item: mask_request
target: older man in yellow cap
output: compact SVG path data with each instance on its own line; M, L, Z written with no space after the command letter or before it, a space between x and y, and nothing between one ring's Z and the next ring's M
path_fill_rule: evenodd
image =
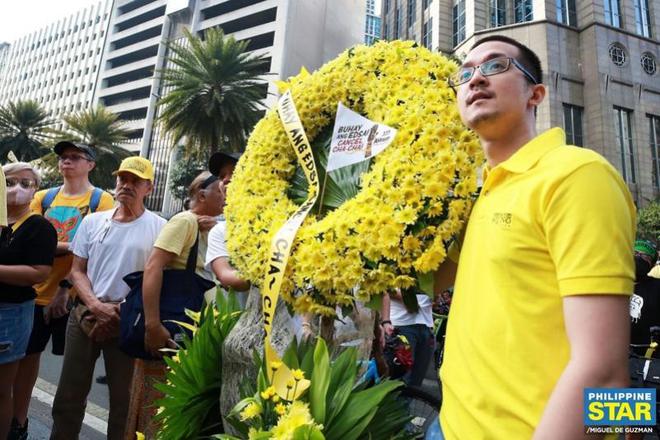
M123 277L130 273L143 270L149 254L165 220L145 208L144 200L153 188L154 173L152 164L143 157L129 157L123 161L116 173L116 207L112 210L95 213L84 218L71 245L74 258L70 278L78 293L77 303L69 319L63 366L53 407L53 427L51 439L69 439L78 438L85 411L85 403L93 376L95 362L102 351L104 359L110 396L110 406L107 439L123 439L129 399L129 389L134 361L118 349L119 317L119 304L129 292L129 288L123 281Z

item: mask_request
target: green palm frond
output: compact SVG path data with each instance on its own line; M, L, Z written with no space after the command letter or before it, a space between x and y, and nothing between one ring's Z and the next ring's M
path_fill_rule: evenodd
M406 431L406 425L411 419L404 401L399 398L399 389L404 384L399 381L386 380L376 384L360 381L356 347L348 347L332 362L323 338L317 338L316 343L303 342L299 344L294 340L287 349L282 359L289 368L299 367L304 373L304 377L311 379L310 389L299 398L307 403L315 422L323 424L322 436L327 440L410 439L415 438L415 433ZM244 398L225 418L243 438L247 437L250 421L241 420L239 416L241 410L248 402L260 399L260 393L269 386L265 378L268 367L263 359L256 356L254 365L261 365L256 390L241 394ZM277 421L267 423L269 415L264 412L262 429L269 430ZM215 438L228 440L236 437L222 435ZM262 400L261 407L266 408Z
M225 339L237 321L240 315L238 304L232 292L226 299L219 290L215 305L210 305L201 313L194 338L183 341L184 348L179 351L176 358L165 358L169 368L166 382L155 386L166 396L155 404L163 409L156 417L163 423L157 438L165 440L191 440L205 437L222 432L219 404L222 372L222 347Z
M202 150L207 153L221 149L236 151L243 150L248 134L264 112L259 102L264 98L266 84L260 77L265 74L266 56L247 53L247 41L236 41L232 36L226 37L221 29L210 28L206 31L204 40L184 30L186 39L184 43L172 43L167 46L172 53L170 58L174 66L161 71L165 89L171 90L160 100L161 112L159 118L165 129L173 135L173 143L177 145L185 135L188 150Z
M21 100L14 102L10 102L4 106L0 107L0 161L5 162L9 152L13 151L17 158L22 161L29 161L42 157L47 150L45 146L52 137L52 128L56 122L36 101L28 100Z

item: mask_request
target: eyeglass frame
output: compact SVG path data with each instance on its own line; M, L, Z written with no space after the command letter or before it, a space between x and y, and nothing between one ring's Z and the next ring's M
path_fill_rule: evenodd
M459 69L471 69L471 75L466 80L456 84L451 77L448 80L449 85L455 92L457 87L470 81L473 77L477 69L478 69L482 76L492 76L500 74L509 70L511 65L512 64L522 72L527 79L535 85L541 84L519 61L512 57L497 57L488 60L476 66L462 67ZM491 62L504 59L507 59L507 68L499 72L487 74L480 68L484 65Z
M71 155L63 154L58 156L58 160L59 162L63 162L68 159L72 162L78 162L82 160L89 161L87 162L91 162L95 161L88 156L89 155L83 154L75 154Z
M6 177L5 182L6 187L8 188L13 187L17 185L19 185L24 189L32 189L37 187L37 182L33 179L28 178L24 178L20 179L11 177ZM29 181L30 185L26 187L24 184L25 181ZM10 183L12 181L16 183L10 184Z

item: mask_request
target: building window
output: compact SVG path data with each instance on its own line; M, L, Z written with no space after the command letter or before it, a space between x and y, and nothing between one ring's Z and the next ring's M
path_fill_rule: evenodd
M622 174L625 181L632 184L636 183L636 179L633 141L632 140L632 128L631 124L632 116L632 111L618 107L614 107L614 119L616 134L616 141L621 153L621 158Z
M580 107L568 104L563 104L564 118L564 127L566 134L566 140L568 144L579 146L584 146L583 141L582 118L583 109Z
M617 27L621 28L621 24L620 7L619 0L604 0L604 6L605 20L607 24Z
M390 0L384 0L384 6L383 4L384 11L386 14L389 10Z
M514 0L514 9L515 21L516 23L527 22L533 20L533 4L532 0Z
M431 0L423 0L423 10L426 10L431 2Z
M506 24L506 0L490 0L490 23L491 27L497 27L502 26Z
M403 9L400 4L397 4L396 18L395 35L395 39L397 39L401 37L403 33L402 31L403 29Z
M453 46L456 46L466 38L465 21L465 0L454 0L454 3L452 11L453 35Z
M427 49L432 50L432 18L429 18L429 20L423 24L423 44Z
M648 52L644 52L640 60L644 72L651 76L655 74L657 70L656 62L654 56Z
M557 21L558 21L569 26L577 26L576 5L574 0L556 0L556 5Z
M416 1L414 0L408 0L407 22L409 28L411 28L413 25L415 21L415 15Z
M651 37L650 24L650 16L649 9L648 0L634 0L635 17L636 27L636 32L640 35L650 38Z
M625 49L621 44L617 43L612 43L609 47L609 55L612 61L616 66L621 67L625 65L627 60L627 57Z
M652 155L652 160L653 170L652 168L653 185L656 190L660 190L660 120L660 116L648 115L650 132L650 147Z

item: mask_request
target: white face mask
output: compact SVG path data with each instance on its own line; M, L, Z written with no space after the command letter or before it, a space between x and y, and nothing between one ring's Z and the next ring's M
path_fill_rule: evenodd
M15 206L19 206L29 204L34 196L35 190L33 189L28 189L24 188L20 185L16 185L7 189L7 205Z

